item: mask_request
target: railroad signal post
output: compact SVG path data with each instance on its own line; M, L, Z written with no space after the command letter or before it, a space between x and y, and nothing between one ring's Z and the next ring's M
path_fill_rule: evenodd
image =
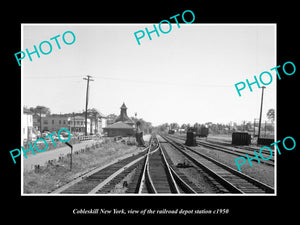
M70 170L72 170L72 155L73 147L70 143L66 142L65 144L69 146L71 148L70 161Z

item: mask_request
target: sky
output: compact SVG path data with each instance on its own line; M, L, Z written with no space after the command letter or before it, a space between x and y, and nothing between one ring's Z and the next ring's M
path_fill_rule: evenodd
M29 107L34 107L38 105L49 107L52 113L62 113L81 112L85 109L86 91L87 81L82 79L88 75L92 75L94 81L90 82L89 101L89 108L95 108L105 115L113 113L118 115L123 101L128 108L127 112L130 117L137 113L137 117L150 122L155 126L164 123L203 123L207 122L222 123L249 121L259 118L261 91L257 86L253 85L253 93L247 88L241 92L243 96L239 97L234 85L247 79L254 81L254 75L259 76L261 72L268 71L273 75L273 82L267 86L264 92L263 122L268 109L276 107L276 78L275 71L269 70L276 66L276 25L272 24L186 24L182 22L179 29L176 24L172 24L172 30L167 34L160 33L158 38L155 32L151 34L152 41L146 36L140 40L141 46L137 42L133 33L140 30L153 29L153 24L22 24L22 51L28 48L29 52L34 50L33 45L39 46L42 41L49 41L52 45L52 52L47 55L40 54L40 59L36 54L32 54L32 62L26 56L22 61L22 105ZM66 31L71 31L75 34L76 40L72 45L66 45L61 38ZM57 48L55 41L49 39L58 35L61 49ZM71 37L66 34L66 40L71 41ZM48 46L43 45L45 52ZM164 31L169 27L163 27Z

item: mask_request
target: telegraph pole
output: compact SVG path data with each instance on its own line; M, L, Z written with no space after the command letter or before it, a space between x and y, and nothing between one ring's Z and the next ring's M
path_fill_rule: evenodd
M75 113L73 111L73 131L70 131L75 133L76 132L75 123ZM70 123L71 125L71 122Z
M87 136L87 117L88 101L89 85L89 81L94 81L94 80L90 78L93 76L87 75L87 78L82 78L85 80L87 80L87 84L86 97L86 101L85 116L85 136Z
M261 123L262 115L263 101L263 99L264 89L267 87L263 86L262 85L262 90L261 103L260 114L259 123L258 136L258 140L260 137Z
M40 108L40 132L42 138L42 109L40 106L39 110Z

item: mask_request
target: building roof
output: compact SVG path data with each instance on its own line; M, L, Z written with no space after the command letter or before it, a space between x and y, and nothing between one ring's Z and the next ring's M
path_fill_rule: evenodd
M133 127L121 121L117 122L108 126L102 129L133 129Z
M123 103L121 107L121 110L122 108L127 109L127 108L124 102Z
M126 103L123 103L120 109L121 109L120 114L115 120L115 122L124 122L128 124L133 125L134 123L127 115L127 108L125 104Z
M33 115L33 111L32 113L29 109L26 108L23 108L23 113L25 114L29 114Z

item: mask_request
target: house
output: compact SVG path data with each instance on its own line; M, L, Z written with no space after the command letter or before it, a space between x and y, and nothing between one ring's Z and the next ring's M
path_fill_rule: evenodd
M79 133L84 134L85 132L85 117L81 115L76 115L78 116L73 115L75 116L68 117L68 127L71 133ZM89 118L87 118L87 133L90 134L91 132L91 119Z
M97 111L96 112L96 113L91 110L90 113L88 109L88 114L87 116L89 120L90 118L90 132L88 133L92 134L103 133L103 128L106 127L106 116L104 116L101 112Z
M31 141L33 136L33 113L29 110L25 108L23 109L22 120L22 136L23 142L26 141Z
M92 134L103 133L103 128L106 127L106 117L101 113L100 112L98 116L91 115L93 114L88 114L87 119L87 132L88 134ZM77 114L69 114L68 119L68 127L72 134L73 133L80 133L84 134L85 132L85 113L81 113Z

